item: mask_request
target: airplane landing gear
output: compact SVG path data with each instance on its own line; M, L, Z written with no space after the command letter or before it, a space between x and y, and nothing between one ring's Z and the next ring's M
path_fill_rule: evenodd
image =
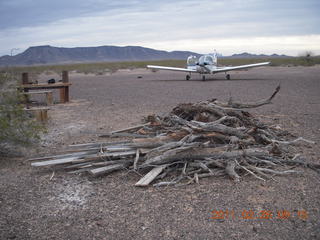
M207 80L205 79L205 75L202 76L202 81L203 81Z
M191 76L190 75L186 75L186 79L187 81L190 80Z
M232 79L231 78L230 74L226 74L226 79L228 80Z

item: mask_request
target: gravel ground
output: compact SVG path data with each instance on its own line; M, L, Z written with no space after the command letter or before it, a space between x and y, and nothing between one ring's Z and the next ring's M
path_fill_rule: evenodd
M276 181L262 182L249 176L236 183L226 178L202 179L199 186L195 184L183 187L149 188L136 188L132 185L141 178L137 174L129 172L119 172L108 176L96 178L85 175L70 175L64 172L56 172L52 178L53 169L33 169L24 161L27 157L56 153L64 149L68 144L97 141L98 134L140 123L142 117L152 113L166 112L179 103L192 102L214 98L227 101L229 97L241 101L253 101L269 96L277 85L281 83L281 89L273 104L251 111L281 125L297 135L318 142L313 146L300 148L310 161L319 163L320 146L320 66L313 67L268 67L233 73L231 81L225 79L223 74L215 75L213 79L202 82L199 76L194 76L194 80L186 81L184 74L167 72L152 72L142 69L119 71L111 75L87 75L71 74L71 103L54 105L50 111L50 120L48 124L48 135L44 136L40 147L25 152L24 158L0 159L0 239L274 239L320 239L320 204L319 175L310 170L305 170L305 174L300 176L276 177ZM291 215L286 219L280 219L280 214L285 211ZM230 215L215 219L221 211ZM41 76L43 81L53 76ZM248 213L253 213L253 219L249 217ZM266 213L274 214L266 217Z

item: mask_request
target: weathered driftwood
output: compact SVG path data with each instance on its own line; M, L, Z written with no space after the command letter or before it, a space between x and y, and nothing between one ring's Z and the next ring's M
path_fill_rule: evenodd
M139 125L135 126L126 128L120 130L112 131L111 134L119 133L124 132L126 132L139 129L145 126L151 125L149 124L151 123L146 123L144 124Z
M265 99L255 102L249 103L245 103L235 102L231 99L226 103L221 102L217 101L214 101L214 103L222 107L227 108L234 108L238 109L249 108L256 108L267 104L271 104L273 102L271 102L272 100L280 90L280 86L279 84L273 93L269 98Z
M140 151L138 148L136 151L136 155L133 166L134 170L137 170L137 166L139 159L140 155Z
M147 170L150 171L138 181L134 186L149 186L152 182L154 186L183 185L193 183L200 183L202 178L222 176L226 175L237 182L245 175L249 175L256 179L266 181L276 175L296 174L301 172L291 168L294 166L300 166L312 169L320 173L320 164L308 163L296 152L296 148L290 148L291 145L296 145L300 143L309 144L314 144L314 142L300 137L296 138L287 131L264 122L241 109L257 107L271 103L281 87L277 87L271 96L263 100L251 103L238 103L231 99L226 103L219 102L216 99L197 103L180 104L167 114L159 116L153 115L146 117L147 123L112 132L104 136L124 136L132 139L123 141L97 142L71 145L69 150L65 154L30 159L32 166L40 167L47 166L56 166L73 173L80 173L87 172L95 176L108 174L115 171L124 169L131 170L140 175ZM290 166L286 170L283 166Z
M231 151L227 151L214 148L198 148L195 150L185 151L197 145L188 145L190 146L183 147L168 151L156 157L146 160L143 166L148 165L156 165L163 164L176 161L183 159L187 161L210 158L215 159L231 159L248 156L248 157L253 156L264 156L269 154L268 150L258 148L238 150Z
M226 169L225 167L226 172L233 180L237 182L240 181L240 176L236 173L235 169L236 165L235 161L228 161L227 164Z
M99 135L99 137L104 138L111 137L109 138L120 137L128 137L141 138L145 138L150 137L145 135L134 133L129 133L121 132L119 133L110 133Z

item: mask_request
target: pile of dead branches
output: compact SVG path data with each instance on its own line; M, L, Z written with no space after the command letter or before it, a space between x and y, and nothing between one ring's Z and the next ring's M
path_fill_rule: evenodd
M61 155L32 159L32 166L56 166L74 173L88 172L93 175L107 174L119 170L131 170L141 175L147 173L134 185L139 186L146 186L155 181L154 186L159 186L175 184L186 184L194 182L198 183L201 178L227 175L238 182L241 176L249 174L260 180L270 179L275 175L283 175L301 172L292 168L298 165L319 171L320 165L307 163L290 147L301 142L309 144L315 143L302 138L296 138L276 124L267 124L242 109L254 108L270 103L280 89L279 85L270 98L253 103L240 103L230 100L226 103L220 102L215 99L191 104L180 104L169 113L161 116L153 115L146 118L146 123L141 125L113 132L100 137L126 137L131 140L122 141L101 142L75 145L70 145L70 152Z

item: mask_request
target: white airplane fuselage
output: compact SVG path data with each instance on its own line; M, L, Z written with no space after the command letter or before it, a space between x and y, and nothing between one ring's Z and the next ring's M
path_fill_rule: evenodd
M187 69L189 69L193 71L195 71L201 74L210 74L214 72L217 68L217 58L215 54L213 55L205 55L201 56L197 61L197 58L194 56L189 56L187 60Z

